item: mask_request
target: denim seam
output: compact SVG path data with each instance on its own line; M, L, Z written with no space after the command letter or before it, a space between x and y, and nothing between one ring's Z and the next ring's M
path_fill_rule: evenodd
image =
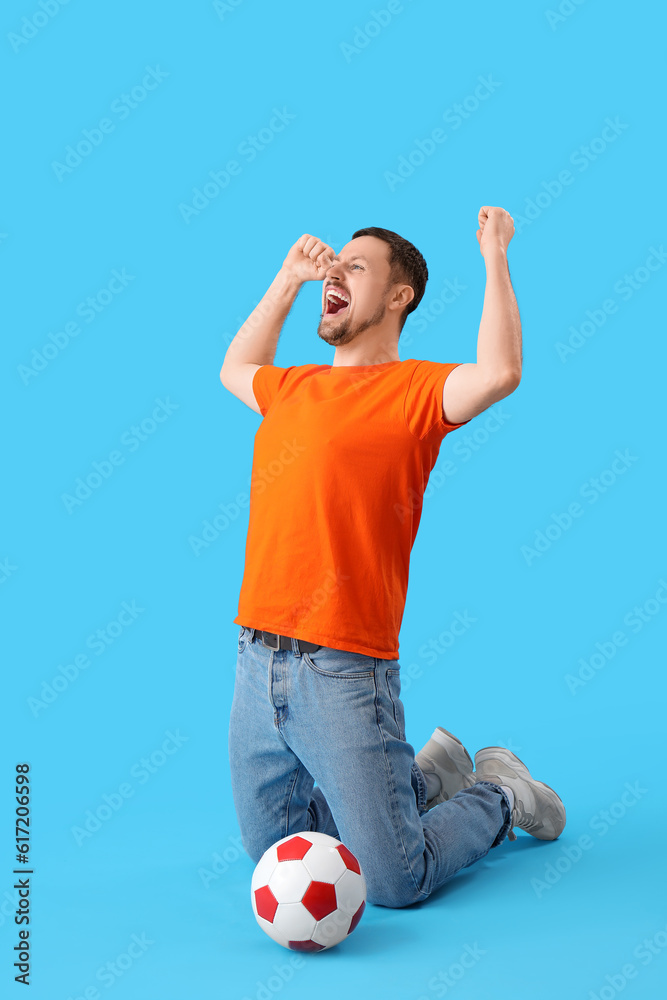
M392 705L394 719L399 737L399 739L404 739L405 734L401 732L401 726L400 728L397 712L397 707L391 689L389 682L389 677L387 676L386 681L389 698ZM387 670L387 674L389 674L389 670Z
M420 767L416 761L413 761L412 770L416 777L418 786L417 805L420 812L426 809L427 799L427 785ZM405 741L406 737L405 732L401 730L398 717L396 702L391 691L390 685L387 680L387 687L392 704L395 721L400 740ZM387 668L387 675L399 675L401 670L393 668Z
M311 659L308 653L304 651L302 655L304 662L310 670L321 676L338 680L351 680L374 677L375 671L375 667L369 671L344 673L340 673L333 671L325 671L317 667ZM378 661L374 660L375 664Z
M291 802L298 778L301 765L298 766L293 773L293 775L287 798L285 813L285 832L283 836L289 836L289 813Z
M277 711L272 699L272 669L273 665L272 658L273 652L269 651L269 661L266 668L267 684L267 700L273 711L274 719L274 726L275 724L275 715Z
M415 759L412 769L416 776L419 791L418 800L418 808L425 811L428 800L427 797L428 792L427 785L420 766ZM423 801L423 805L419 805L419 800Z
M402 823L396 807L396 799L395 778L387 752L385 736L381 724L381 708L379 702L379 684L377 680L377 671L375 671L375 695L376 721L381 738L383 747L383 754L390 781L391 797L391 808L395 818L398 816L398 822L396 825L399 835L407 870L411 878L417 892L422 896L427 897L428 893L419 888L408 859L407 852L403 836ZM377 667L377 658L375 658L375 664Z

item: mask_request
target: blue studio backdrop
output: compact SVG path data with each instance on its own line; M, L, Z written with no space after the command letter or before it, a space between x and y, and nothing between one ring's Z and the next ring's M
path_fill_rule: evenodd
M654 5L549 0L513 4L380 0L375 4L221 0L189 4L7 0L2 19L5 158L0 242L3 270L3 516L0 548L3 636L0 957L3 996L132 1000L332 998L373 992L387 998L655 998L667 980L663 775L667 572L664 520L664 293L667 256L661 70L665 17ZM438 724L457 734L472 753L489 743L507 746L563 797L569 819L560 839L546 844L520 832L417 907L368 907L353 936L317 956L288 952L261 932L249 905L252 863L241 847L228 774L227 729L236 667L237 601L243 572L253 438L262 418L220 386L219 371L228 345L301 233L313 233L339 251L357 227L376 225L395 230L419 246L431 270L426 295L398 341L400 357L474 362L486 273L475 234L481 205L504 206L516 221L508 258L523 327L523 378L515 393L445 439L425 499L399 645L408 741L418 750ZM331 363L333 351L317 337L320 285L305 285L282 331L275 364ZM29 864L17 860L15 774L29 773ZM20 929L29 929L31 992L15 981ZM17 887L30 870L28 898Z

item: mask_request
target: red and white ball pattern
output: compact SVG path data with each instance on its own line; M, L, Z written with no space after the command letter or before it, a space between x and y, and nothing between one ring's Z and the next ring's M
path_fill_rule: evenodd
M338 840L321 832L309 831L288 836L276 842L263 854L254 871L251 886L252 905L258 923L269 936L286 948L303 951L320 951L336 945L355 929L364 911L366 899L366 884L358 859Z

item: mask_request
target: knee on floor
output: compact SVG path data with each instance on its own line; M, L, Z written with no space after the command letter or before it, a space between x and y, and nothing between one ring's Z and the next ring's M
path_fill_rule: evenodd
M386 881L375 884L367 879L367 902L376 905L394 908L402 908L424 900L427 897L425 893L417 889L414 883L403 880L399 883L393 884Z

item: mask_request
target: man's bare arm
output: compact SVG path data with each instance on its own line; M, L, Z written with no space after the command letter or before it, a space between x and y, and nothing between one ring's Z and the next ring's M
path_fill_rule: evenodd
M520 383L522 366L522 338L520 316L510 278L507 260L507 248L514 232L512 217L503 209L484 205L479 214L480 228L477 235L486 266L487 278L483 308L477 342L477 362L458 365L446 379L443 394L443 409L447 422L458 423L470 419L515 390Z
M308 280L322 280L331 264L335 252L315 237L305 233L290 250L281 268L262 299L239 330L227 350L220 373L221 383L230 391L254 410L260 412L252 390L252 383L256 370L263 365L273 363L281 330L303 283Z

